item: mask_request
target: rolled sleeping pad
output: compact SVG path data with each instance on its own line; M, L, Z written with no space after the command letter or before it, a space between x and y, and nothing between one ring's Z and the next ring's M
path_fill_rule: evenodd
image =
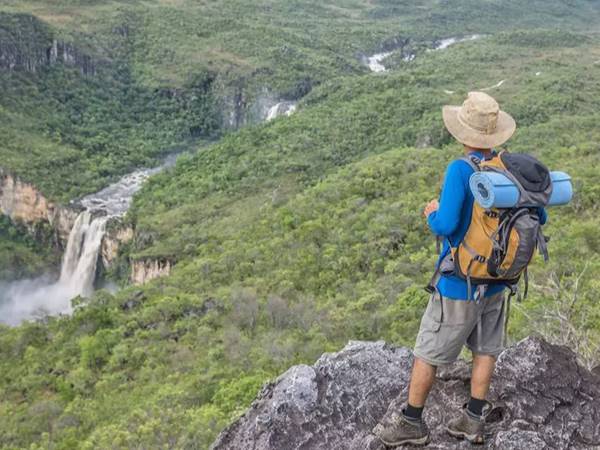
M555 206L566 205L572 200L573 194L573 189L571 177L564 172L557 171L550 172L553 188L552 194L548 206Z
M520 195L519 190L509 178L500 173L482 171L484 172L475 172L470 178L470 188L477 202L485 209L494 208L509 208L513 207L518 203ZM573 193L571 178L568 174L558 171L550 172L553 188L552 194L547 206L555 206L567 204L572 199Z
M518 189L510 179L501 173L487 172L475 172L470 178L469 184L476 201L485 209L493 208L511 208L517 204L520 196Z

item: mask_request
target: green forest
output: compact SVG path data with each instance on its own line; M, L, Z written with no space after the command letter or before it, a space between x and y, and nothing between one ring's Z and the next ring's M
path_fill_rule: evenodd
M174 167L149 178L124 220L135 229L134 242L120 249L119 259L125 266L144 260L168 260L174 264L171 274L141 286L129 285L127 269L108 274L121 288L115 293L100 289L90 299L76 298L74 314L23 323L16 327L0 326L0 449L207 449L220 431L246 410L263 385L296 363L312 364L322 353L341 349L348 340L379 340L412 347L428 295L423 289L436 261L435 240L422 216L423 205L438 195L446 165L463 151L445 130L440 116L443 104L460 104L469 90L486 90L516 119L519 129L506 148L535 155L551 168L572 175L576 196L568 206L549 209L550 262L537 258L531 268L529 298L514 305L509 325L511 342L534 333L574 349L587 367L600 365L600 305L598 301L600 253L597 169L600 165L600 3L591 0L479 1L262 0L257 2L169 0L137 1L6 1L0 7L0 49L23 29L44 43L56 38L71 42L98 63L92 76L69 64L55 64L33 72L0 68L0 167L35 185L50 199L64 204L103 187L134 168L155 166L169 153L187 150ZM18 224L0 218L0 280L10 280L56 268L61 256ZM279 99L299 101L297 113L263 123L247 109L244 126L232 127L223 122L224 99L241 89L249 105L267 91ZM364 63L364 55L397 49L384 63L390 70L373 74ZM482 37L432 52L439 39L474 35ZM404 61L405 51L415 52L414 61Z

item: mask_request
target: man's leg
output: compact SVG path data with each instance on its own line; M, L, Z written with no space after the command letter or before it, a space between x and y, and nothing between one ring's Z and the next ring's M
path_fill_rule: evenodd
M417 357L415 357L410 382L408 398L408 405L417 408L423 408L430 391L435 381L436 367L429 364Z
M470 331L470 324L476 316L476 311L474 303L457 300L446 299L437 294L432 295L422 319L414 350L415 355L409 387L407 406L403 413L409 418L420 420L422 411L435 380L437 366L451 363L458 357Z
M407 444L422 445L427 443L429 439L429 431L421 416L423 411L425 402L435 380L436 367L429 364L416 356L413 365L409 389L409 396L407 406L398 414L394 414L389 417L385 418L373 428L373 433L384 443L390 447L394 447Z
M487 396L495 366L496 358L488 355L474 354L473 357L473 363L471 385L471 397L478 399L484 400Z
M465 410L459 415L448 423L447 430L449 434L457 438L466 439L472 443L480 444L484 444L484 408L489 408L489 404L486 399L488 393L495 364L495 357L487 355L473 353L473 364L471 384L471 397Z
M505 313L502 293L486 298L482 302L483 309L479 324L475 324L473 331L467 340L467 345L473 353L473 364L471 384L471 397L466 408L454 419L448 422L447 431L454 437L466 439L473 443L482 444L485 439L485 418L489 412L491 405L486 399L488 394L497 356L502 350L503 329Z
M481 416L483 412L483 408L487 403L486 398L490 387L492 376L494 371L496 358L489 355L473 354L473 363L471 383L471 397L467 406L468 410L476 416Z

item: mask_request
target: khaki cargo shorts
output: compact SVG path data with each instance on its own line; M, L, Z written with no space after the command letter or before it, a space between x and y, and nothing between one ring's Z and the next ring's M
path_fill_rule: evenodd
M480 302L444 298L437 293L432 295L422 319L414 350L415 356L434 366L449 364L457 359L465 344L472 352L497 357L503 350L505 314L505 296L502 292L495 295L483 298ZM481 319L479 331L477 324Z

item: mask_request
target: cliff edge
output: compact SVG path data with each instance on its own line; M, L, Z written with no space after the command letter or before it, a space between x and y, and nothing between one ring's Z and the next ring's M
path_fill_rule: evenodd
M412 354L409 349L390 346L383 342L352 342L338 353L324 354L313 366L303 365L293 367L263 389L246 413L221 433L213 445L212 450L310 450L382 450L386 448L369 431L384 416L399 408L405 397L412 363ZM577 449L600 449L600 377L578 365L575 354L567 348L552 345L538 338L528 338L507 349L499 358L490 396L496 406L489 418L487 441L483 448L508 450ZM468 400L470 369L466 362L460 361L438 371L438 380L428 401L424 416L433 433L427 449L468 449L471 445L447 436L442 426Z

